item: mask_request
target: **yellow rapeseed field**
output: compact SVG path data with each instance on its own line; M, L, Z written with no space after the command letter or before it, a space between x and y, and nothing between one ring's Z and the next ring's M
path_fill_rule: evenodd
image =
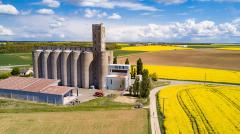
M159 78L171 79L184 80L204 81L214 82L233 83L240 84L240 71L233 71L227 70L213 69L201 68L189 67L171 66L161 66L149 65L145 65L144 68L148 69L150 73L152 73L156 72Z
M224 50L232 50L239 51L240 49L240 47L227 47L223 48L219 48L217 49Z
M157 51L172 50L185 50L190 49L192 48L187 48L176 46L167 46L156 45L152 46L138 46L128 47L124 47L120 50L133 51L145 51L152 52Z
M160 91L158 95L159 97L160 106L162 107L162 98L166 98L164 111L165 115L164 125L166 129L166 133L172 134L179 133L185 134L196 133L214 133L233 134L240 133L240 87L238 86L200 85L179 85L177 86L170 86ZM161 108L161 112L163 112L163 108Z

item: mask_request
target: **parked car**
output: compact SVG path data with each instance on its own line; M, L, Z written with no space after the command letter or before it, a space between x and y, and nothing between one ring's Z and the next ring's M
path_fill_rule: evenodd
M103 91L101 90L99 90L95 92L93 96L99 97L103 97L104 95Z
M141 103L136 103L134 107L135 108L140 109L138 108L143 108L143 104Z

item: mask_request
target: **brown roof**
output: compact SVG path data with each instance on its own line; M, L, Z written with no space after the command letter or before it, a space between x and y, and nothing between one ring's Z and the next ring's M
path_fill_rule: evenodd
M62 86L50 86L48 87L42 91L40 92L44 93L53 94L63 95L72 90L73 88L72 87Z
M73 89L72 87L58 86L57 87L59 80L47 79L35 78L17 77L11 77L0 81L0 89L18 90L24 91L41 93L50 94L63 95L67 93L68 92Z

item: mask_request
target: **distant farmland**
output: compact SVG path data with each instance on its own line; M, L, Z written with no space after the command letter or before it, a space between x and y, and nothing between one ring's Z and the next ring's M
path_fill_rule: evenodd
M30 53L12 53L8 54L0 54L0 66L16 65L28 65L32 64L32 54Z
M191 50L179 50L173 51L175 50L168 51L150 52L131 55L127 56L131 64L136 64L136 59L141 58L144 64L149 65L158 65L177 66L196 67L205 68L222 69L231 70L235 70L239 71L240 69L240 62L238 62L240 58L240 51L217 50L215 50L217 49L195 49ZM118 58L119 63L124 63L126 58L127 57L122 57Z

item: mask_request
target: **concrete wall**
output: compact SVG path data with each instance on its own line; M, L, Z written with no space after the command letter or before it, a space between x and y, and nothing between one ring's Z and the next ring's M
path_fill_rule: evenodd
M128 85L127 87L128 84L128 80L125 78L112 77L108 77L106 80L107 81L106 84L106 89L113 90L120 90L127 89Z

